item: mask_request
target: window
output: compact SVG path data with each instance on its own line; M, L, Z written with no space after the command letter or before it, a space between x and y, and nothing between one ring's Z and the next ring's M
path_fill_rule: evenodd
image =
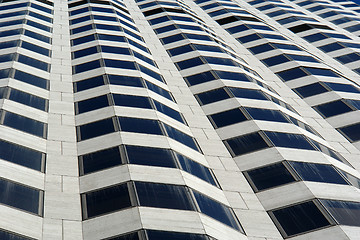
M217 89L206 92L201 93L196 95L197 98L203 106L204 105L214 102L215 102L229 98L231 98L230 97L226 91L222 88L218 88L220 89Z
M358 202L337 201L335 200L320 200L321 202L325 207L331 214L334 217L338 224L343 225L355 226L359 227L360 225L360 203Z
M11 89L10 92L9 99L26 105L43 111L47 111L48 103L49 102L45 99L31 94L14 89Z
M76 114L79 114L84 113L90 111L96 110L102 108L104 108L110 105L108 100L108 96L107 95L104 95L100 96L85 100L77 102L76 105Z
M336 42L333 43L321 46L320 48L319 46L319 49L325 52L330 52L338 50L343 48L345 47Z
M302 180L307 181L322 182L347 185L348 184L340 174L336 171L334 167L330 165L320 164L311 163L295 162L289 162L289 163L296 171L302 179Z
M143 80L139 77L126 76L116 75L107 75L109 80L109 82L110 84L127 86L138 87L144 87L142 81Z
M348 138L351 142L355 142L360 140L360 124L356 124L347 126L339 128L338 129L339 131Z
M194 210L194 204L186 188L182 186L151 183L139 182L135 182L135 188L138 195L140 206L152 207L163 208L175 209L186 210Z
M304 98L319 94L326 92L328 92L328 90L320 83L314 83L305 86L299 87L294 89L295 92L303 98Z
M107 118L109 119L105 119L87 124L82 125L78 127L78 141L81 141L92 138L107 134L115 131L114 123L113 122L112 118Z
M341 100L337 100L339 101L335 101L319 105L312 107L316 110L322 115L326 118L329 117L335 116L341 114L351 111L352 111L352 107L351 109L346 103Z
M127 183L91 192L85 193L81 195L83 204L83 220L90 218L109 213L122 209L127 208L132 206L130 198Z
M302 149L315 150L313 146L308 142L306 137L302 135L298 134L292 134L276 132L265 132L265 133L276 147L280 147L295 148Z
M337 57L335 57L335 59L344 64L351 63L349 62L359 61L360 59L360 55L359 55L356 53L351 53L349 54Z
M78 92L93 88L104 85L104 80L102 75L94 77L79 81L74 83L74 92Z
M93 61L92 61L76 65L73 68L73 74L76 74L81 73L87 71L93 70L94 69L102 67L99 60L95 60Z
M228 207L196 191L193 191L196 200L199 206L200 210L200 212L221 222L239 231L243 232L236 218L232 212L232 210Z
M118 118L120 123L121 131L129 132L142 133L148 134L163 135L163 134L159 121L155 120L137 118L119 117Z
M264 149L264 148L268 148L269 146L262 136L259 133L255 132L257 133L252 133L244 135L230 139L225 140L224 142L233 156L236 156Z
M182 117L181 113L155 100L153 100L154 104L155 104L156 110L178 121L185 124L185 122Z
M279 122L290 122L285 117L280 111L267 109L253 108L245 108L248 113L250 114L253 119L258 120L270 121Z
M314 201L310 201L272 211L269 212L271 217L278 223L282 233L286 236L291 236L296 234L303 233L316 229L331 225L331 224L327 217L322 213L317 204L316 205Z
M256 191L259 191L289 183L296 181L294 177L288 169L283 163L279 163L271 165L244 172L245 175L252 184Z
M247 120L247 118L239 108L235 108L237 109L234 109L218 113L207 116L211 119L212 124L213 122L214 127L218 128L230 125L237 123L242 122Z
M31 238L27 238L29 237L22 236L8 232L9 231L0 230L0 239L7 240L34 240Z
M289 81L294 79L303 77L308 75L303 69L299 68L295 68L291 69L276 73L284 82Z
M138 146L133 146L127 145L125 147L128 158L130 164L135 164L151 166L165 167L172 168L176 168L176 164L172 152L168 149L155 148Z
M192 137L170 126L166 124L164 124L164 126L168 136L173 139L195 150L200 152L201 151L197 144L196 140Z
M148 238L150 240L168 239L175 240L208 240L208 237L204 235L191 233L170 232L151 230L146 230ZM128 240L132 240L134 239L130 239ZM122 240L123 239L118 239L120 240ZM113 239L116 240L118 240L117 239Z
M141 108L152 109L152 107L150 101L148 97L137 96L127 95L116 94L112 94L114 101L115 105L118 106L133 107L137 108Z
M39 190L23 185L8 181L4 179L0 179L0 203L19 209L42 216L43 196L43 191Z
M45 153L40 152L29 148L18 145L8 142L1 140L0 141L0 158L6 161L7 161L27 167L35 170L43 172L45 168L44 164L45 157Z
M202 58L197 57L195 58L189 59L182 61L176 63L179 70L183 70L185 69L194 67L204 64L202 60L200 59Z
M3 111L2 113L3 117L3 125L34 135L39 137L46 138L46 134L47 124L16 114L7 111Z
M235 97L242 98L254 99L261 100L268 100L268 98L259 90L250 89L236 88L229 88L229 89L233 94Z
M110 148L91 153L86 154L79 157L79 163L80 175L83 175L98 171L112 167L123 164L122 163L122 159L120 153L119 147L113 147L115 148Z
M215 76L213 75L211 71L207 71L209 72L204 72L197 74L186 77L185 79L188 83L191 86L214 80L215 80Z
M266 64L266 65L270 67L276 65L280 64L291 61L284 55L277 55L279 56L269 57L271 58L262 59L261 61Z
M249 48L249 49L252 53L257 54L269 51L274 50L274 47L272 46L268 43L260 45L253 47Z

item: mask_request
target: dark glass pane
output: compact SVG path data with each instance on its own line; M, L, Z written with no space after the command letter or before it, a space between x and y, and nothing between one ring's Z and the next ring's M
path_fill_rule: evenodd
M208 216L213 218L241 232L241 228L240 228L237 220L232 213L229 207L226 206L198 192L194 191L193 191L201 212Z
M349 106L342 101L340 100L332 102L331 102L315 106L313 108L319 112L325 117L329 117L345 113L351 111L353 111Z
M108 98L107 95L102 95L104 96L100 96L85 100L81 101L76 103L78 110L78 114L84 113L90 111L91 111L109 106Z
M110 213L124 208L131 207L131 203L128 189L127 184L119 185L83 194L86 200L86 206L82 206L87 213L87 218L95 217L99 215ZM86 215L84 213L82 218L86 219Z
M81 156L82 162L83 173L88 174L93 172L98 171L112 167L123 164L122 163L119 148L120 147L116 147L112 148L106 149L103 150L87 154Z
M40 152L35 150L18 145L0 140L0 158L7 161L27 167L39 171L41 171L43 159L43 153Z
M5 115L3 122L4 125L7 126L35 135L41 137L45 137L45 128L46 124L26 117L9 112L3 112Z
M185 78L189 84L191 86L211 81L215 79L214 75L209 71L208 72L204 72L197 74L189 76Z
M279 72L276 74L279 76L284 80L282 81L289 81L298 78L303 77L309 75L300 68L294 68L285 71Z
M202 93L196 95L200 100L202 104L203 105L229 98L230 98L227 92L222 88L218 89L217 89Z
M216 186L216 183L209 169L206 167L178 153L175 153L180 163L182 169L187 172L198 177L203 180L215 186Z
M47 105L47 100L37 96L29 94L25 92L20 91L15 89L11 89L9 99L26 105L45 111L48 109L46 109Z
M171 240L208 240L208 239L205 235L190 233L170 232L160 231L150 230L146 230L148 236L148 240L166 240L164 239Z
M122 117L118 117L122 131L132 132L150 134L163 135L159 122L155 120L146 119L134 118Z
M293 206L284 208L282 209L276 210L272 212L279 223L287 235L289 236L305 232L312 230L330 225L329 221L325 217L322 213L314 203L315 202L309 201L311 202L307 202Z
M18 61L18 62L34 67L44 71L49 71L50 69L50 65L47 63L30 57L23 55L19 54Z
M182 61L176 63L178 67L179 70L181 70L197 66L204 64L200 58L198 57L190 59L189 59Z
M348 184L338 172L336 171L334 167L330 165L318 164L311 163L297 162L289 162L292 167L294 168L301 178L305 181L324 182L328 183L343 184L347 185Z
M250 89L236 88L232 88L234 87L228 89L233 93L235 97L244 98L253 99L264 100L268 100L264 94L259 90Z
M347 126L340 128L337 129L341 131L341 133L345 134L345 136L353 142L360 140L360 124L355 124L353 125Z
M226 80L230 80L243 81L249 82L250 81L246 74L241 73L237 72L221 71L215 71L219 78Z
M292 182L296 181L295 180L294 178L284 165L281 163L277 163L279 164L275 164L268 166L248 171L247 172L248 175L257 189L258 191L278 186Z
M228 144L235 156L248 153L254 151L256 151L269 147L265 140L261 137L259 133L253 133L249 134L230 139L224 141Z
M140 77L123 76L117 75L108 75L109 80L110 84L119 85L129 86L138 87L143 87L142 81Z
M172 101L174 101L174 99L173 99L171 94L166 90L148 81L145 82L148 89L168 99Z
M267 109L253 108L246 108L246 109L251 116L256 120L274 121L277 122L289 122L285 117L280 111Z
M34 75L17 70L15 70L14 80L15 79L41 88L46 89L48 88L48 80Z
M153 100L155 104L157 111L161 112L170 117L182 123L185 123L183 119L181 114L177 111L155 100Z
M127 145L125 146L127 153L128 159L130 164L135 164L151 166L167 167L172 168L176 168L176 165L171 151L167 149L156 148L137 146L133 146Z
M268 66L272 66L284 63L290 61L288 58L283 55L277 55L279 56L269 57L271 58L262 59L261 61L267 65Z
M39 205L44 199L40 199L40 190L39 190L22 185L7 181L3 179L0 179L0 203L14 207L23 210L39 215L42 211L40 210Z
M18 235L16 235L12 233L6 231L0 230L0 239L5 240L33 240L33 239L26 237Z
M272 142L276 147L284 147L295 148L304 149L315 150L313 146L309 143L305 137L305 136L298 134L292 134L276 132L265 132Z
M108 240L140 240L137 232L133 232L135 233L131 233L124 235L115 237L107 239Z
M95 60L93 61L92 61L80 64L74 66L73 70L73 74L75 74L83 72L92 70L98 68L100 68L101 65L99 60Z
M264 53L262 52L270 51L274 49L274 47L267 43L266 44L260 45L253 47L249 48L249 50L255 54Z
M247 119L240 109L236 108L236 109L229 110L224 112L222 112L208 116L211 118L218 128L226 126L240 122L246 121Z
M199 151L199 149L195 139L192 137L170 126L166 124L164 124L164 126L166 130L168 136L173 139L197 151Z
M323 86L319 83L315 83L300 87L294 89L300 96L304 98L315 95L320 94L326 92L328 92L328 90Z
M106 119L105 119L87 124L77 127L79 128L80 136L78 136L78 141L84 140L95 137L107 134L115 131L113 120L110 118Z
M87 79L80 81L74 83L74 92L77 92L93 88L104 85L104 83L103 76L101 75L99 76L98 76Z
M350 202L331 200L320 200L324 205L327 210L328 210L338 223L338 224L343 225L355 226L359 227L360 225L360 203L358 202Z
M189 210L194 210L193 202L189 195L186 188L182 186L150 183L140 182L135 182L135 187L139 198L140 206L153 207L174 209Z
M152 107L149 98L140 96L125 95L117 94L113 94L114 101L116 106L123 106L128 107L141 108L152 109Z
M348 84L344 84L328 82L324 82L324 84L325 84L333 90L336 91L349 92L356 93L360 93L360 89L352 85Z

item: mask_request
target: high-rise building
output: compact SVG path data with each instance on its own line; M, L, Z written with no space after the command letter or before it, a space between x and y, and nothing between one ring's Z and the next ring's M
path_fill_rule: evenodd
M235 240L316 239L337 240L360 239L360 6L348 0L65 0L0 0L0 240L44 239L49 240L96 240L101 239L124 240Z

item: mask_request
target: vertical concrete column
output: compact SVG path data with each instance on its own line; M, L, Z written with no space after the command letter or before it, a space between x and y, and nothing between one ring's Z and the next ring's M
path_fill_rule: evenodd
M43 239L82 239L81 208L79 189L78 166L76 144L76 135L73 96L70 40L68 14L68 4L66 0L58 0L54 2L53 40L50 80L49 114L48 125L48 138L46 167L45 188L44 211Z

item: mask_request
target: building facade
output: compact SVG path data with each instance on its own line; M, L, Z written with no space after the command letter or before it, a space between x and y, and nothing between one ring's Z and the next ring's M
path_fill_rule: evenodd
M0 0L0 239L133 240L222 240L315 239L338 240L359 239L360 233L360 6L347 0L195 0L14 0Z

